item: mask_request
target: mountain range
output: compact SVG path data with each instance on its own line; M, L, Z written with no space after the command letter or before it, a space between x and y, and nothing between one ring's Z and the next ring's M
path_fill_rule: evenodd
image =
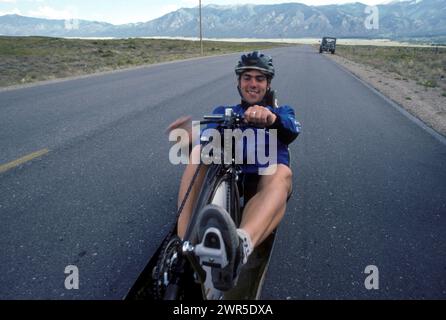
M298 3L288 3L269 5L243 5L229 6L207 5L202 8L203 24L203 36L209 38L286 38L319 37L326 35L348 38L387 38L394 39L416 37L439 37L446 36L446 0L410 0L408 1L396 1L377 6L378 11L371 11L366 5L359 2L339 5L310 6ZM0 35L17 36L92 37L141 37L162 36L197 37L199 33L198 26L199 8L183 8L147 22L119 25L101 22L81 20L68 21L43 19L12 15L0 16ZM377 12L380 19L372 19L372 13L376 17ZM364 24L368 22L369 28Z

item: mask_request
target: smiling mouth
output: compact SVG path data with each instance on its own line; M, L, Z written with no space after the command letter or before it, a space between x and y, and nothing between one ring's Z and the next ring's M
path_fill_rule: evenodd
M246 92L250 95L256 95L260 94L260 92L251 90L246 90Z

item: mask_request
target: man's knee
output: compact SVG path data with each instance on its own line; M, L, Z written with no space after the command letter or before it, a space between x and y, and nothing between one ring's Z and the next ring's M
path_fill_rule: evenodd
M291 168L287 166L283 166L284 168L284 178L287 188L287 197L289 198L291 196L293 188L293 174Z
M268 188L266 187L274 188L278 188L282 187L286 188L288 193L292 192L291 191L292 179L292 171L287 165L279 164L276 169L274 174L270 175L265 175L261 177L260 182L260 188Z
M288 197L291 193L292 189L292 179L293 175L292 171L290 167L284 165L280 165L280 170L278 170L280 175L278 178L279 181L285 185L287 191Z
M288 181L291 182L293 174L291 168L285 165L279 165L280 170L279 170L281 175L283 179Z

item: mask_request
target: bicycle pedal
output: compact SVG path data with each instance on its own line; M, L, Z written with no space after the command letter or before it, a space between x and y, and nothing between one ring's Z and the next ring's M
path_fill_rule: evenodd
M205 238L204 243L205 246L209 248L219 249L221 248L221 244L220 240L216 234L214 233L208 233Z
M217 228L212 227L207 229L203 238L202 242L195 246L194 252L199 258L202 265L220 268L224 268L229 263L226 251L224 247L224 242L222 236L220 232Z

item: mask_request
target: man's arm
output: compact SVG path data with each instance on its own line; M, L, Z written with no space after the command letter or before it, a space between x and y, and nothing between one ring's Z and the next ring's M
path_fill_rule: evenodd
M244 116L246 122L265 128L278 130L278 137L283 143L288 144L295 140L300 132L300 123L296 121L294 111L290 106L283 106L276 108L269 106L266 107L255 105L246 109Z
M293 109L288 106L282 106L278 108L272 108L269 110L276 115L276 120L272 125L267 128L272 129L278 129L278 138L284 143L288 145L296 139L300 132L301 125L295 118L295 114Z

